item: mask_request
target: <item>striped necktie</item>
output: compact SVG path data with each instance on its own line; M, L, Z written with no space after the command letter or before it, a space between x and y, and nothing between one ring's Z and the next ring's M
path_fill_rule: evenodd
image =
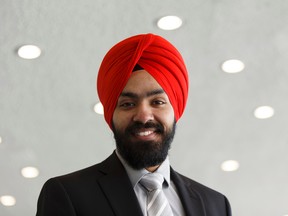
M161 174L155 173L150 173L145 175L141 178L140 183L147 191L148 196L147 197L147 210L148 216L173 216L173 212L172 211L169 203L162 189L162 185L164 180L164 178Z

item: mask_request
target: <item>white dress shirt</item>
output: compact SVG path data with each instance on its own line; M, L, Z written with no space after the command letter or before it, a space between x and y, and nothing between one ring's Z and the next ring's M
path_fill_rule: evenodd
M165 195L168 200L174 216L184 216L185 214L180 198L179 198L177 190L172 180L170 180L170 164L168 156L165 160L159 167L155 172L162 174L164 178L163 189L163 191ZM116 150L116 153L119 159L125 168L132 185L139 202L141 208L144 216L147 216L146 202L147 200L147 192L139 182L142 177L143 176L148 173L150 172L146 169L136 170L127 164L127 163Z

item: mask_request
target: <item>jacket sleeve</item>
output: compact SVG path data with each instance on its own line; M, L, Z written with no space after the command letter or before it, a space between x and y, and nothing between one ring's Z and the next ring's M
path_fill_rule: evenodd
M47 181L44 185L41 191L38 199L36 216L76 216L76 214L72 203L65 189L59 180L58 180L54 178Z

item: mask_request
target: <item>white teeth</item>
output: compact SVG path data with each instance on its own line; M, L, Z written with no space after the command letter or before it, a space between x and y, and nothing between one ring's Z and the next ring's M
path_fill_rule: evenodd
M143 131L145 132L141 132L137 133L137 135L142 136L147 136L153 133L153 131Z

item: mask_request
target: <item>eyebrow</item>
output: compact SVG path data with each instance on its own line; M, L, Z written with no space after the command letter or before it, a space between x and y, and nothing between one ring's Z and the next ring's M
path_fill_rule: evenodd
M150 91L145 94L145 97L148 97L161 94L165 93L163 89L155 89L157 90ZM120 95L120 97L124 97L135 98L135 99L141 97L137 94L132 92L122 92Z

